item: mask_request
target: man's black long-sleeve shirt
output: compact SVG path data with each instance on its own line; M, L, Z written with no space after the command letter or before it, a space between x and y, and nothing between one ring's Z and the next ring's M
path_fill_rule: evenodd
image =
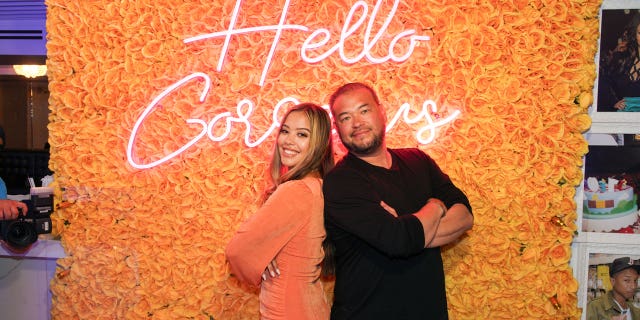
M471 212L470 203L464 193L453 184L449 178L430 157L418 149L388 149L392 157L392 167L388 169L372 165L348 153L324 179L323 189L325 198L325 223L328 237L336 247L336 279L331 319L335 320L348 319L448 319L443 266L439 248L424 248L424 232L420 221L412 214L424 206L429 198L439 198L449 207L457 203L465 204ZM380 206L382 200L396 210L398 218L394 217Z

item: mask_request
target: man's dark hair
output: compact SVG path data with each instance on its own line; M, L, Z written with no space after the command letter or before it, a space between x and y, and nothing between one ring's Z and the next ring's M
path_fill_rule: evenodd
M363 88L369 91L377 104L381 104L374 89L368 85L360 82L354 82L352 83L348 83L340 87L336 90L334 92L330 97L329 102L329 107L333 113L333 106L337 98L342 95L357 89L361 89Z

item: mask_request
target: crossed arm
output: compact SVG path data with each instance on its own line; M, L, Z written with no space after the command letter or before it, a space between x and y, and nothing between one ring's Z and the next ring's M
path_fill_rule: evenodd
M417 212L413 214L421 223L423 227L425 240L425 248L432 247L438 247L453 242L473 226L473 216L465 205L461 204L454 204L449 210L439 199L432 199L436 201L429 201ZM398 216L394 208L381 201L380 205L388 212L395 217Z
M428 243L426 247L437 247L445 245L455 241L465 232L472 228L474 220L473 216L465 205L461 204L455 204L447 210L445 215L440 221L435 236L430 243Z

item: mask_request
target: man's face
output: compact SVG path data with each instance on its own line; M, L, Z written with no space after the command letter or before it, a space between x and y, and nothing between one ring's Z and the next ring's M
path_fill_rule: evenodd
M629 268L612 275L611 282L613 287L613 291L627 300L633 298L637 285L638 278L639 276L637 271L633 268Z
M384 137L386 116L383 111L380 105L376 103L374 98L370 92L364 88L359 88L345 93L339 96L333 103L332 110L336 127L344 146L356 155L368 155L378 150L382 145Z

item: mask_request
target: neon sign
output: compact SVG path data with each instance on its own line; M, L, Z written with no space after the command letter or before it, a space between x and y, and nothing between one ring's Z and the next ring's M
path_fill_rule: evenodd
M323 28L316 29L305 39L300 47L299 58L308 63L316 63L326 59L337 52L342 61L347 64L353 64L365 58L372 64L381 64L390 60L398 63L408 60L420 41L429 41L429 37L425 35L417 35L414 29L405 30L393 36L389 44L386 56L376 57L370 51L386 32L398 8L399 0L395 0L392 8L387 15L378 31L372 35L373 26L383 1L378 0L369 16L366 1L355 1L346 18L337 43L330 47L326 47L332 36L330 30ZM183 146L155 161L148 163L139 163L134 159L133 152L137 133L146 118L162 100L188 83L199 79L205 82L199 97L201 103L205 101L211 86L211 79L206 73L196 72L181 79L164 90L147 106L134 125L127 147L127 158L130 165L139 169L151 168L170 160L185 151L206 136L212 141L222 141L229 135L235 122L245 125L244 143L249 147L259 146L279 125L278 112L285 104L295 104L299 102L295 97L285 97L274 106L271 125L256 141L250 141L251 125L249 119L254 107L253 101L243 98L236 106L236 116L229 112L220 113L208 122L201 119L186 119L187 124L200 126L200 132ZM227 30L205 34L185 39L184 44L216 38L224 38L224 43L218 61L216 70L221 73L231 38L253 33L276 32L267 59L264 63L259 84L262 88L265 82L282 33L286 31L309 32L309 28L303 25L285 24L286 17L289 7L290 0L285 1L278 24L236 29L235 26L241 5L241 0L237 0ZM408 116L411 106L407 103L403 103L387 126L387 132L402 118L407 124L427 123L417 131L416 138L422 145L434 141L436 128L452 121L459 115L460 111L455 111L448 116L434 120L431 114L437 114L437 107L434 101L426 100L415 117ZM357 55L349 57L345 51L344 44L365 22L368 17L361 49ZM396 55L397 43L404 39L409 41L408 49L400 55ZM213 129L218 123L224 123L224 131L216 136ZM360 12L359 19L354 21L354 16Z
M379 64L391 60L395 62L404 62L410 57L419 41L428 41L431 37L423 35L416 35L413 29L406 30L394 36L390 43L387 57L374 57L370 51L384 34L392 20L399 4L399 0L396 0L393 5L383 24L373 38L370 39L373 26L382 2L378 0L372 12L365 30L361 53L349 59L344 51L344 43L364 22L368 15L368 7L365 1L357 1L350 10L344 23L338 43L313 59L307 52L321 48L328 43L331 37L330 31L325 28L320 28L314 31L303 43L300 49L300 55L302 60L308 63L316 63L325 59L337 50L343 62L350 64L356 63L366 56L368 61L374 64ZM234 29L242 0L238 0L234 8L228 30L206 34L184 39L185 44L203 40L224 37L225 41L218 62L216 71L221 72L231 36L235 36L257 32L276 31L266 62L263 67L259 85L263 86L277 46L283 30L309 31L308 27L302 25L284 24L290 1L286 0L278 24L265 26L238 29ZM402 56L396 56L393 50L398 42L405 37L409 38L410 43L409 48ZM358 9L363 10L360 18L351 26L352 20Z

